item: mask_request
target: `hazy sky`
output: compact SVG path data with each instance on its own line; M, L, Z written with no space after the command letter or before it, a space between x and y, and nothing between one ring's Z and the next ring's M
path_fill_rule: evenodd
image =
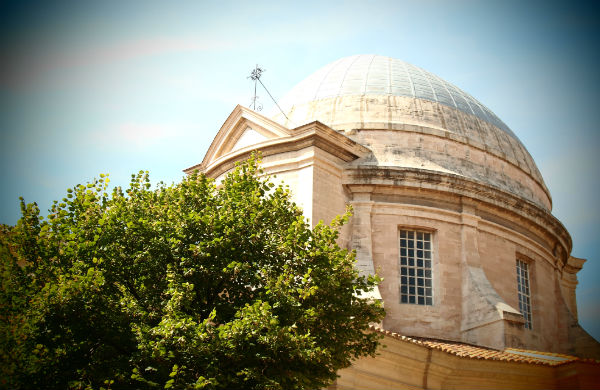
M533 1L301 1L127 2L0 1L0 223L14 224L19 216L18 196L24 196L27 202L37 201L45 215L53 199L63 198L66 188L109 172L114 185L127 185L131 173L148 169L155 181L180 181L183 169L200 162L213 137L236 104L250 105L253 86L246 77L257 63L266 69L262 80L276 99L315 70L341 57L357 54L377 54L402 59L425 69L458 86L494 111L520 138L534 158L553 196L554 213L573 235L574 256L589 259L579 277L578 293L580 321L587 330L600 340L600 215L597 196L600 192L600 144L598 90L600 86L598 10L571 2ZM267 113L272 105L265 91L258 91Z

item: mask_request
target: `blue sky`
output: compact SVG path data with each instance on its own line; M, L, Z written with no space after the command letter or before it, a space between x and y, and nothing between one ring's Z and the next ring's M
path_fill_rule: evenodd
M37 201L44 212L73 185L87 181L101 173L110 173L112 184L126 186L132 172L149 169L154 181L180 181L183 169L200 162L213 137L236 104L250 105L253 84L246 78L256 63L267 69L262 80L277 99L314 70L341 57L357 54L378 54L402 59L425 69L462 88L494 111L518 136L535 159L553 196L555 214L573 235L573 256L588 258L577 290L581 324L600 340L600 241L600 216L597 195L600 191L600 144L598 90L600 84L598 67L598 11L581 3L522 1L424 1L313 1L115 2L40 2L28 1L0 2L0 223L14 224L19 216L18 196L24 196L27 202ZM258 91L267 113L272 104L264 91Z

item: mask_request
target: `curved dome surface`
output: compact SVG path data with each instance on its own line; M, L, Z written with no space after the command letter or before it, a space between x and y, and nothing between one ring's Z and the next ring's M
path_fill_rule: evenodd
M355 55L337 60L321 68L295 86L278 104L286 115L274 112L273 119L289 127L295 127L317 120L336 130L347 132L350 137L372 149L375 155L368 165L413 166L466 176L495 186L531 201L547 209L551 209L551 197L531 156L511 129L489 109L466 92L433 74L401 60L378 55ZM450 155L441 153L425 155L422 143L416 147L418 157L391 161L379 150L383 146L397 156L410 154L406 147L407 139L400 140L399 136L408 133L418 133L439 137L480 150L502 161L476 165L467 150L466 156L452 156L453 162L447 161ZM376 141L372 137L357 135L355 130L378 130L397 131L392 134L381 135ZM503 166L507 161L513 168Z
M501 129L513 137L518 139L516 135L489 109L474 98L457 87L433 74L413 65L398 59L373 55L357 55L340 59L325 66L314 73L295 86L284 98L280 103L281 107L289 107L302 103L336 97L355 95L387 95L411 97L436 102L475 116Z

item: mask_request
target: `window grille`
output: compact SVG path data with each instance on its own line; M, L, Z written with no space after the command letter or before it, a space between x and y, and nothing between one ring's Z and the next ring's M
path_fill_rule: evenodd
M528 263L517 259L516 264L517 279L518 291L519 309L523 316L525 321L525 329L532 329L532 320L531 299L529 277Z
M431 233L427 232L411 230L400 230L400 302L404 303L422 305L433 305L432 272L432 246Z

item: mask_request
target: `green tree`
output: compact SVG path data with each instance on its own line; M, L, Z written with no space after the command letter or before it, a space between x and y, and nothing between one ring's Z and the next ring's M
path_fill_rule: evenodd
M107 192L108 178L103 175L92 183L69 189L62 202L55 202L46 221L40 217L36 204L22 205L22 217L15 227L4 226L0 236L1 277L0 310L0 387L20 389L39 388L204 388L297 389L326 387L335 378L337 369L349 366L354 358L375 354L379 336L366 330L370 322L378 322L384 314L380 304L359 297L376 286L377 277L361 278L354 267L354 255L337 246L338 228L350 217L348 212L328 226L320 223L311 230L283 187L276 187L262 176L254 158L240 165L217 186L213 180L195 173L178 184L152 190L147 173L133 174L129 190Z

